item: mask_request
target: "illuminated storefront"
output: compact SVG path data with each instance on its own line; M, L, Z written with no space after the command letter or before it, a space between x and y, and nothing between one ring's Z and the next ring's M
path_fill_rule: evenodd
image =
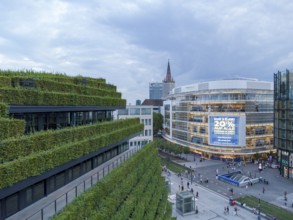
M224 80L204 82L175 88L164 103L164 138L170 141L190 148L196 153L212 158L239 158L252 159L253 155L258 154L267 153L274 151L273 146L273 84L269 82L241 79L235 79L231 80Z

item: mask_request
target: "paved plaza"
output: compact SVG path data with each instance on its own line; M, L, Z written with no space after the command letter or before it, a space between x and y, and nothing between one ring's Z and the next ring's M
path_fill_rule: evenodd
M230 215L224 215L224 207L229 205L229 198L236 198L245 195L251 195L291 211L293 217L293 209L292 205L293 201L293 181L283 178L279 173L278 169L267 168L260 172L258 170L258 164L248 164L240 166L228 168L225 162L214 160L205 160L201 162L199 157L194 158L193 156L189 155L186 159L188 161L177 161L179 163L195 170L195 179L189 187L193 189L194 193L198 192L200 197L196 201L196 206L198 206L199 213L183 217L176 212L173 206L173 216L175 216L179 219L201 219L205 220L230 219L257 219L257 216L250 211L240 206L238 206L240 210L237 217L233 215L233 207L230 205ZM245 174L251 175L254 177L261 177L269 182L267 184L261 183L257 183L252 186L241 188L216 179L216 174L218 170L219 175L234 171L237 170L241 170ZM171 183L171 195L175 195L179 190L179 185L182 186L182 178L171 172L170 176L166 173ZM183 185L185 191L187 188L187 182L191 183L190 179L183 177ZM285 206L284 193L286 191L288 200ZM203 183L200 183L200 176L202 176ZM229 190L233 188L234 195ZM208 183L204 183L206 179L209 179Z

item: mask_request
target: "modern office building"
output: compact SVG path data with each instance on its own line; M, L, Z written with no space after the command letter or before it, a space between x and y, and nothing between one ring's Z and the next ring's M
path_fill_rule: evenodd
M280 165L280 172L284 177L288 178L293 179L293 71L286 70L285 72L279 72L274 74L274 145L277 149L278 161Z
M229 80L224 80L204 82L184 86L173 89L171 94L168 96L168 100L164 101L164 138L170 141L190 148L196 153L211 158L234 158L250 160L255 154L260 155L274 150L273 145L273 83L248 79L233 79Z
M149 98L152 99L162 99L163 93L163 83L157 82L152 82L154 83L149 83Z
M143 123L144 127L144 131L140 133L142 134L136 136L129 140L129 145L130 147L135 146L143 146L148 143L152 141L153 141L153 106L139 105L141 106L128 105L127 104L126 109L119 109L117 115L118 119L122 119L139 118L142 125Z
M0 219L15 219L13 215L20 214L26 209L33 207L36 212L41 215L41 220L47 214L43 212L42 206L46 206L50 199L60 197L60 191L66 187L70 187L78 189L80 184L79 180L85 175L114 157L126 151L129 147L128 140L141 132L143 128L138 119L117 120L113 121L113 111L125 108L127 102L121 98L121 93L117 92L114 85L107 84L105 80L85 77L72 77L61 74L56 74L28 72L0 71L0 200ZM55 203L55 209L50 206L56 212L64 201L63 198ZM77 190L74 195L66 195L66 202L78 195ZM34 215L31 219L36 219Z

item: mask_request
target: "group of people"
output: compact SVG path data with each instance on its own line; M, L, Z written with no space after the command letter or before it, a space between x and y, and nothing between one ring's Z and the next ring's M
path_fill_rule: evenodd
M225 206L224 209L224 213L225 215L229 214L229 206ZM235 205L234 210L234 215L238 215L238 209Z

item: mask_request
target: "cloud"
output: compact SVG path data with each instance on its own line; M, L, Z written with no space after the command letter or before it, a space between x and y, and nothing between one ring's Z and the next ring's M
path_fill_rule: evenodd
M280 1L243 1L221 0L212 1L160 0L124 0L95 1L57 0L48 1L42 0L29 0L20 2L15 0L5 0L0 3L1 16L0 45L0 69L34 69L65 73L69 75L81 75L105 78L107 82L116 85L118 90L122 92L125 99L134 104L136 99L143 100L148 97L148 87L150 82L161 82L165 76L168 59L170 59L172 75L178 86L200 81L228 78L235 76L253 78L257 75L260 80L273 80L273 73L279 70L292 69L292 44L293 16L291 12L293 8L293 2L288 0Z

